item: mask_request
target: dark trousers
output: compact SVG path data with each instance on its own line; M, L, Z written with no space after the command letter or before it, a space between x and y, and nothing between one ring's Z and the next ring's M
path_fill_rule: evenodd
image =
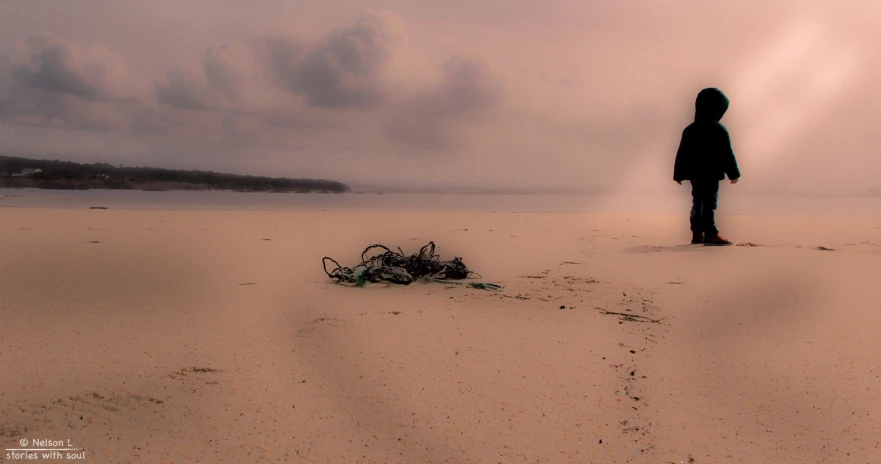
M716 180L691 180L692 188L693 205L690 216L691 232L698 233L702 232L707 235L713 235L718 233L715 224L714 212L717 206L720 181Z

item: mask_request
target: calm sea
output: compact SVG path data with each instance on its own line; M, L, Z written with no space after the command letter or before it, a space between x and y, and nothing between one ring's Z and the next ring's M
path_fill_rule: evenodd
M212 191L175 191L155 192L116 190L69 191L30 189L0 189L0 207L83 208L102 206L113 209L214 210L347 211L416 211L509 212L564 212L646 214L687 214L691 197L685 191L663 195L636 194L583 196L538 195L444 194L305 194L283 193L247 193ZM842 214L881 215L881 198L818 198L753 196L725 190L720 198L720 214Z

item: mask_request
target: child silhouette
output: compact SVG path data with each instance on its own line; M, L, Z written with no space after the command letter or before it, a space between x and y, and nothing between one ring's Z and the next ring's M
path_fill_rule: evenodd
M693 235L692 244L717 245L731 245L730 241L720 235L716 227L714 214L717 207L720 181L727 176L731 184L736 184L740 177L740 173L727 129L719 122L729 107L729 99L717 88L704 88L696 98L694 122L684 129L674 165L674 181L681 185L683 181L688 180L692 186L693 205L690 216L690 224Z

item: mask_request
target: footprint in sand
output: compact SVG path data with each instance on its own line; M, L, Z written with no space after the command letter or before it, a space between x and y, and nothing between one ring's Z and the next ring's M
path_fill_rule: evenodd
M297 337L306 337L313 336L327 330L330 328L342 328L348 325L349 321L341 319L322 317L311 321L310 321L303 325L297 332Z
M37 430L41 431L63 429L80 429L90 424L107 422L110 416L122 415L126 417L133 417L139 410L165 407L165 400L149 396L127 392L117 393L113 392L107 393L90 391L83 394L59 398L50 403L22 404L14 405L14 415L8 411L3 415L8 418L17 417L19 421L0 426L0 438L21 438L30 432Z
M208 374L214 374L223 372L222 370L206 367L191 367L167 374L169 378L176 379L193 379L191 378L199 379L203 378Z
M736 244L736 246L743 247L772 247L779 248L783 247L804 248L800 245L784 245L780 244L774 245L758 244L751 242L742 242ZM816 250L823 251L836 251L836 249L823 246L818 246L813 248Z
M0 426L0 439L17 438L25 436L30 430L29 428L23 425L15 424L5 424Z
M0 426L0 442L8 448L18 445L20 440L33 436L63 436L72 441L97 462L159 462L159 460L142 461L137 453L156 453L156 447L151 444L172 440L179 431L175 427L186 429L186 422L200 420L200 413L194 409L194 400L208 391L215 391L222 370L206 367L191 367L153 378L144 387L151 393L124 391L90 391L56 399L48 403L36 403L23 400L14 402L0 412L3 422ZM132 453L121 457L120 450L124 448Z

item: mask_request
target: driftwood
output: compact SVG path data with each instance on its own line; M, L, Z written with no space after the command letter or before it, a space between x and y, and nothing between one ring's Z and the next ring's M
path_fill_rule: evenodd
M642 322L659 323L665 318L659 319L654 319L644 316L633 314L624 313L609 311L603 308L597 307L601 314L608 315L613 315L620 316L621 320L627 321L638 322Z

